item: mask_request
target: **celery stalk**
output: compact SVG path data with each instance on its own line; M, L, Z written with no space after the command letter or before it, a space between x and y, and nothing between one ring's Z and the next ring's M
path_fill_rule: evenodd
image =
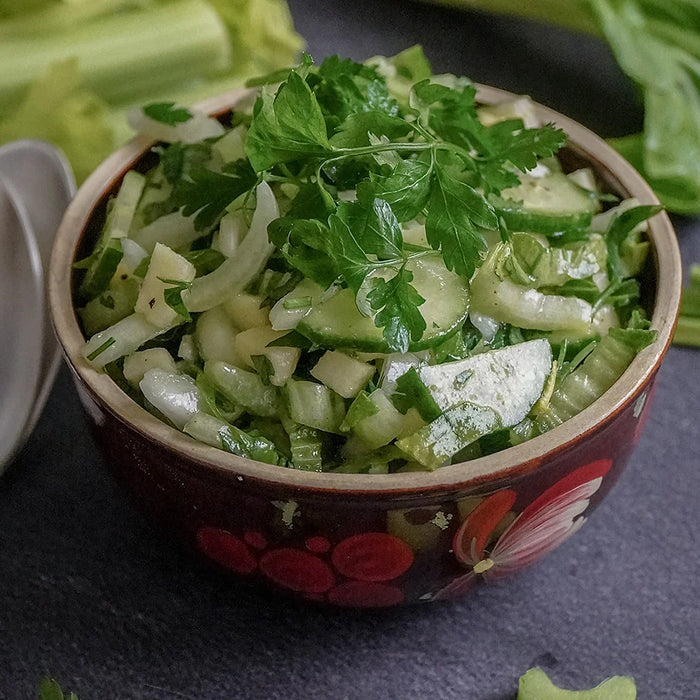
M85 20L83 7L86 3L42 10L0 24L0 104L6 112L14 107L30 83L45 70L47 65L72 55L78 58L84 88L111 102L137 100L167 85L177 86L194 79L211 76L228 68L230 60L230 44L226 28L216 12L203 0L174 0L170 3L142 6L114 13L113 2L109 14L96 13ZM76 21L68 21L68 8L75 9Z
M590 0L569 0L565 2L559 0L432 0L435 2L463 9L467 7L484 12L521 16L530 19L554 23L572 29L595 34L601 34L590 8Z

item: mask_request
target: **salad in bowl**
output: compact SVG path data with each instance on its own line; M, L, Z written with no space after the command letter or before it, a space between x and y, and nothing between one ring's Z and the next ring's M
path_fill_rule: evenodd
M158 161L145 172L129 170L109 205L104 227L91 253L75 265L83 274L77 290L78 313L88 337L83 354L95 367L104 368L137 402L190 436L243 457L302 470L381 473L434 469L518 444L555 427L591 404L622 374L638 351L654 339L637 281L648 256L645 223L660 208L607 194L587 167L566 173L556 155L567 136L552 124L539 122L527 97L494 106L478 106L474 85L453 75L423 76L403 69L402 62L377 59L361 64L331 56L316 67L306 56L298 67L266 78L259 97L242 101L224 125L210 116L169 103L151 104L131 115L134 126L160 141L153 151Z

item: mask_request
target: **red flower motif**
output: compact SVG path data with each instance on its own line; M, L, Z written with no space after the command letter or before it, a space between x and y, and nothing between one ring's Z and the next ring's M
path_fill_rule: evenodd
M485 498L467 517L454 536L453 547L456 559L470 570L465 575L456 579L436 594L436 598L454 597L463 593L472 586L478 574L490 581L510 574L540 559L579 529L585 521L584 513L593 494L597 492L612 464L611 459L602 459L576 469L544 492L524 510L501 535L487 554L486 547L493 531L515 502L515 491L501 490Z
M358 608L381 607L386 607L400 604L404 599L403 592L398 587L384 583L352 580L341 583L328 592L328 601L341 606Z
M299 592L312 594L323 593L329 590L335 584L335 577L330 567L318 557L305 551L292 548L284 548L267 551L259 561L261 571L274 582L283 587Z
M311 536L305 541L305 545L309 551L316 553L327 553L331 548L331 544L327 538L322 536Z
M414 556L412 549L402 540L396 536L384 533L375 532L355 535L347 538L339 543L333 551L331 557L333 565L340 573L349 578L370 582L377 582L386 581L396 578L405 572L413 564Z
M196 538L199 548L209 557L221 565L239 574L252 574L258 566L256 560L246 543L231 533L220 528L204 527L197 532Z
M264 534L258 531L246 531L243 536L244 541L251 547L257 550L264 550L267 546L267 540Z

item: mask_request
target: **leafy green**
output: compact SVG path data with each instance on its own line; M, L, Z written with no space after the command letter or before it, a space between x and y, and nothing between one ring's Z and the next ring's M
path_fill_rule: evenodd
M562 689L554 685L543 670L538 668L534 668L527 671L520 679L517 700L636 700L636 687L633 679L629 677L617 676L607 679L597 686L589 690L573 691Z
M433 248L441 251L447 267L468 278L480 264L487 249L487 244L482 234L478 231L477 226L494 229L498 228L498 222L494 210L474 188L451 176L446 168L436 167L426 223L426 232L428 241Z
M197 277L205 275L217 269L225 260L225 256L218 251L212 248L206 248L199 250L193 250L182 254L188 261L194 265Z
M169 285L164 291L164 301L185 320L190 321L191 317L182 299L182 292L191 288L192 283L179 280L157 278L162 282Z
M227 172L216 172L204 167L198 167L191 170L188 177L179 180L173 190L172 198L176 205L182 208L182 213L186 216L196 215L194 221L196 230L206 230L215 224L229 205L241 195L252 190L258 180L247 163L242 160L228 165Z
M42 138L64 150L80 183L117 146L132 136L124 117L128 109L145 101L188 105L241 84L250 76L280 68L296 61L304 42L294 31L286 0L159 0L155 2L102 0L98 3L33 0L2 0L0 10L0 143L21 138Z
M700 6L693 0L535 0L519 3L508 0L453 0L453 4L475 9L517 14L530 18L547 21L573 29L600 34L607 40L622 68L642 90L645 111L643 132L610 140L611 144L618 150L646 177L667 210L684 214L700 214Z
M412 88L408 106L393 97L383 77L392 65L389 60L374 67L331 56L318 67L305 55L298 67L290 71L274 95L265 88L255 106L245 148L254 170L261 176L290 181L298 188L287 215L269 224L268 235L288 264L325 288L334 281L356 293L358 308L374 319L392 350L403 351L425 331L425 322L418 307L424 302L413 286L409 260L426 252L404 244L401 223L424 216L428 246L440 253L448 270L470 279L487 251L485 230L507 234L486 194L519 182L517 171L533 167L541 157L550 156L564 141L562 132L549 125L541 129L525 129L519 120L488 129L482 126L477 116L474 85L462 78L437 82L422 78ZM403 55L405 76L423 73L424 58L419 50ZM340 197L343 188L351 191L351 197Z
M49 678L45 678L40 682L39 691L39 700L79 700L77 695L71 692L66 694L62 690L58 683L53 679Z
M413 274L403 266L396 275L387 281L380 277L372 280L373 287L368 294L368 299L373 310L377 312L375 316L375 324L383 329L383 335L389 347L394 351L407 352L411 340L419 340L426 328L426 323L418 308L425 300L410 284L413 278Z
M700 347L700 264L693 264L690 269L690 282L683 290L679 317L673 340L675 344Z
M254 170L259 173L279 163L284 163L310 155L322 155L329 151L329 146L324 118L317 100L308 84L297 71L291 71L287 80L282 84L274 97L268 92L264 91L256 104L252 124L245 143L246 153Z
M151 119L172 126L185 122L191 119L193 114L189 109L182 107L176 106L174 102L162 102L160 103L151 103L143 107L144 114Z

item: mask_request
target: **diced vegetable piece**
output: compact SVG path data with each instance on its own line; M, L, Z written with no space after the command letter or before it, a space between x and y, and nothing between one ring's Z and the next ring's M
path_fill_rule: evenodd
M220 361L207 361L204 368L205 374L224 395L235 404L243 407L249 412L255 415L265 417L278 416L278 394L275 388L264 384L258 375Z
M125 355L131 354L146 342L155 338L170 329L155 326L147 321L142 314L135 313L126 317L108 328L93 335L87 343L83 351L84 356L96 367L101 367Z
M511 231L533 231L548 234L556 234L569 228L585 228L590 225L592 217L598 206L597 198L590 192L580 187L563 173L553 172L541 177L523 175L519 186L503 190L496 207Z
M196 229L194 223L194 217L185 217L181 212L177 211L160 217L136 231L132 235L133 240L149 253L153 251L157 243L161 243L173 249L177 249L185 247L201 236L202 232Z
M379 387L389 396L395 391L397 379L408 371L412 367L417 367L423 363L427 363L429 355L426 351L419 354L415 353L394 353L387 356L383 362L379 382Z
M438 468L449 462L451 458L464 448L483 436L501 429L503 425L499 416L493 409L468 402L465 402L446 411L432 422L410 435L396 441L396 445L408 456L430 470Z
M142 351L138 351L125 358L123 368L123 373L126 380L134 386L138 385L149 370L154 369L161 369L175 375L177 371L174 359L165 348L151 348Z
M195 342L194 336L191 334L184 334L181 339L178 349L178 357L187 362L193 363L197 362L200 356Z
M284 386L283 393L290 418L295 422L327 432L340 433L340 426L345 416L345 404L342 398L324 385L309 381L292 379Z
M147 371L140 382L139 386L146 400L173 423L177 428L182 429L192 416L200 410L200 393L193 379L186 375L182 375L159 368L155 368Z
M248 433L219 419L204 413L200 412L194 414L184 426L183 431L200 441L239 456L274 465L283 464L285 459L277 452L274 444L265 437Z
M340 351L327 351L319 360L317 364L311 369L311 375L344 398L354 398L367 383L374 374L376 370L374 366L367 363L361 362Z
M225 310L220 305L200 314L197 320L195 334L195 341L200 355L204 361L217 360L236 365L240 363L240 359L236 353L235 346L235 339L238 333Z
M213 149L219 156L223 163L228 163L245 158L244 142L246 137L247 129L242 123L227 132L213 144Z
M537 115L533 101L528 96L522 96L515 99L509 100L493 105L481 106L478 110L478 115L481 122L487 126L506 120L518 119L522 120L525 128L535 128L541 125L540 120Z
M180 255L161 243L157 243L153 251L148 269L135 305L135 312L143 314L145 319L157 327L171 327L186 319L169 305L165 296L166 290L180 283L185 285L194 280L196 272L194 265Z
M561 246L551 246L546 239L535 234L515 233L511 236L511 245L519 263L530 276L532 281L531 286L536 288L558 286L572 279L584 279L605 271L607 256L607 246L604 238L598 234L592 234L586 241L577 241Z
M466 401L492 409L499 419L503 427L510 427L522 421L542 393L545 382L550 372L552 360L550 343L544 339L537 339L475 355L466 359L434 366L421 366L416 372L441 410L445 411Z
M287 419L282 421L289 437L291 454L291 464L294 468L302 470L319 472L323 469L322 452L322 442L318 429L299 424Z
M292 347L268 347L268 344L284 336L285 331L275 331L269 326L260 326L242 331L237 334L234 341L235 354L240 365L252 369L256 367L253 357L258 356L265 356L271 365L272 372L269 378L271 385L282 386L289 380L295 369L301 354L301 349Z
M139 285L136 279L130 277L124 280L116 277L107 289L87 303L84 307L80 308L78 312L86 334L91 335L104 329L114 324L132 313L139 291Z
M137 207L146 182L145 176L131 169L125 175L108 217L104 234L106 240L128 236Z
M387 444L397 437L411 434L425 424L415 409L409 410L405 415L397 410L382 390L377 390L370 394L361 393L351 407L343 424L342 428L349 429L365 443L371 450ZM357 402L358 406L353 410Z
M245 220L243 209L235 209L234 211L228 212L223 215L220 221L218 230L214 234L212 240L212 249L220 251L225 257L230 257L236 253L241 242L248 230L248 226Z
M460 328L468 314L469 302L469 288L463 278L447 269L440 258L432 256L414 259L406 267L415 275L412 283L417 291L426 301L418 309L428 325L421 339L410 344L413 351L435 346ZM348 289L342 289L329 299L314 306L309 314L299 321L297 330L321 347L344 347L370 352L388 352L389 348L383 336L382 329L375 326L373 319L362 315L357 309L354 293Z
M229 315L236 328L240 330L246 330L251 328L269 325L268 309L262 305L264 301L263 297L242 292L234 295L223 302L223 307Z
M239 247L235 255L229 258L214 271L194 281L190 292L182 295L187 307L190 312L204 311L217 305L222 299L241 291L259 274L274 249L273 245L268 241L267 225L280 216L274 193L265 181L256 187L257 204L248 233Z

